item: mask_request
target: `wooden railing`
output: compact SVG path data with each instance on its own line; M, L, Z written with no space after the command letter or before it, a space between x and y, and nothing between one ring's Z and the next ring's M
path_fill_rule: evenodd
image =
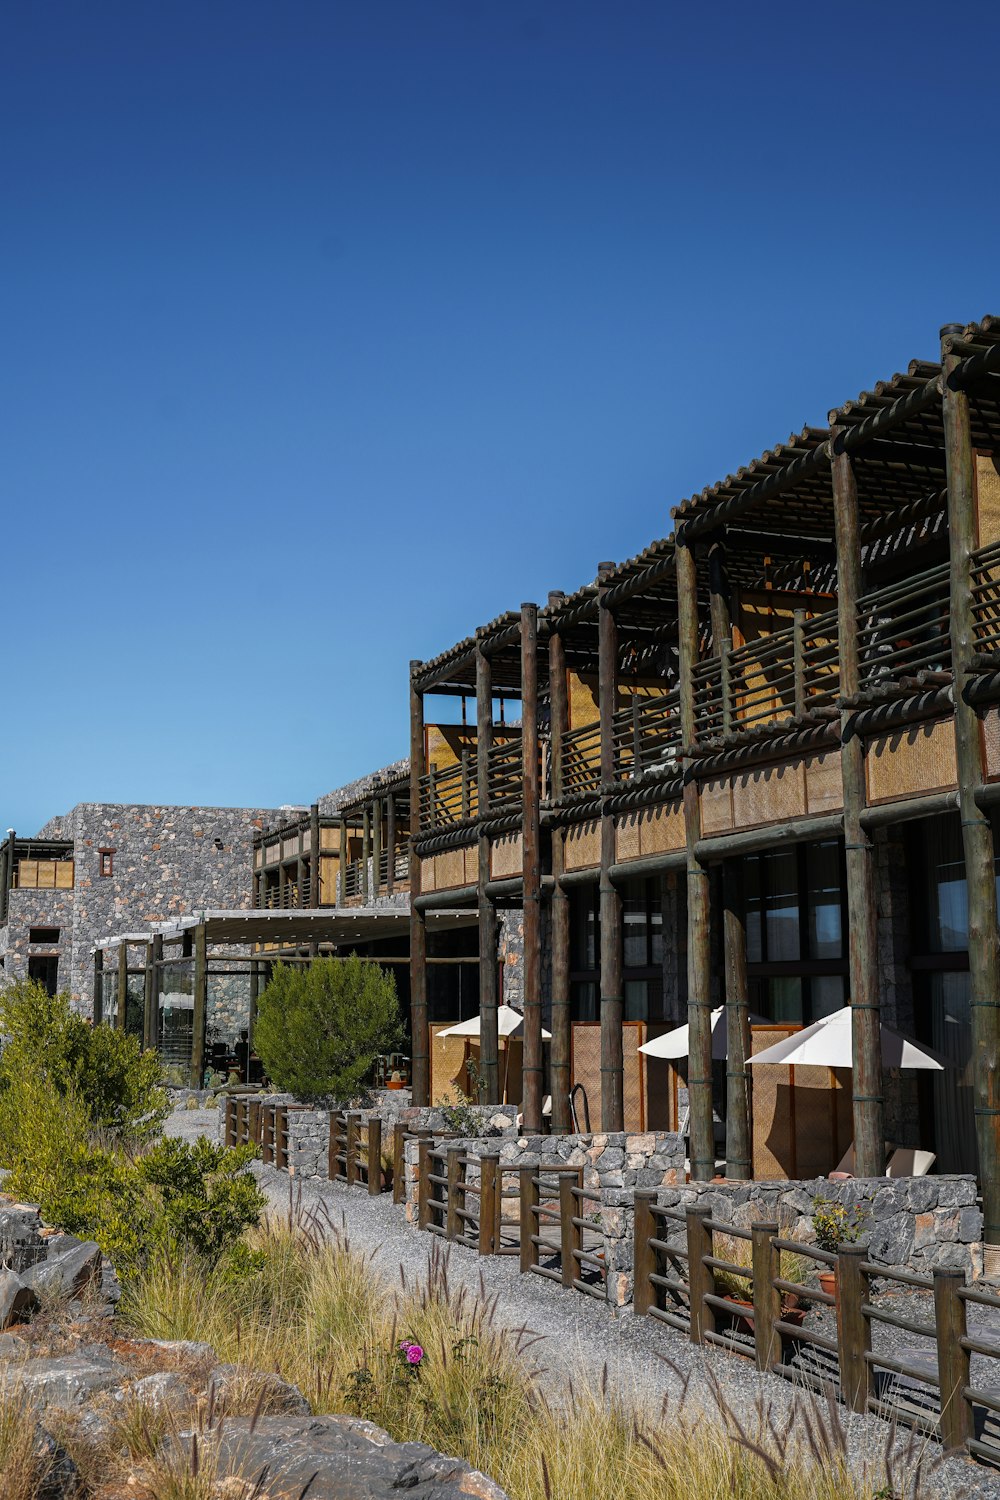
M949 609L950 594L949 565L945 563L859 598L857 612L860 692L875 697L894 697L950 683L952 666Z
M837 615L834 610L809 618L804 610L796 610L790 626L731 650L724 647L720 655L703 659L694 669L696 737L699 742L711 741L809 716L836 717L839 691L839 668Z
M432 768L419 779L419 817L421 832L460 823L476 816L478 809L477 771L475 756L463 749L460 761L443 769Z
M490 747L487 758L490 814L508 805L519 804L522 798L523 779L522 750L521 741L518 737L504 743L495 744Z
M224 1143L231 1147L249 1145L258 1147L263 1162L285 1170L288 1163L288 1105L270 1102L249 1096L228 1095L224 1104Z
M563 797L578 797L597 792L601 785L600 762L600 723L592 723L564 732L561 737L562 777Z
M418 1227L457 1243L476 1249L481 1256L497 1253L501 1238L500 1158L498 1153L469 1156L458 1146L436 1146L432 1140L422 1139L418 1147Z
M307 875L300 884L292 880L287 880L283 889L278 885L269 886L266 891L262 890L258 905L267 909L302 909L310 906L311 892L311 880Z
M386 848L380 852L378 864L378 887L383 890L388 888L390 868L394 885L404 885L409 879L409 858L407 852L398 850L391 852Z
M583 1187L583 1167L538 1165L519 1169L520 1214L520 1267L522 1272L533 1273L558 1281L565 1287L605 1300L606 1296L603 1232L599 1218L586 1216L580 1210L584 1202L600 1201L600 1192ZM592 1245L594 1235L599 1237L603 1249L596 1251ZM584 1277L589 1269L590 1279Z
M972 601L976 650L981 656L994 659L989 665L995 666L995 659L1000 656L1000 540L980 548L972 554L970 562L970 590Z
M366 1120L359 1111L331 1111L329 1118L328 1176L331 1181L343 1181L349 1186L359 1185L367 1187L369 1195L377 1196L383 1191L382 1156L382 1121L378 1115L370 1115Z
M969 1308L1000 1311L1000 1297L966 1284L963 1273L937 1268L931 1277L891 1270L868 1260L865 1245L842 1245L836 1254L781 1236L776 1223L758 1223L747 1229L713 1219L707 1210L667 1208L657 1203L655 1190L635 1193L634 1309L686 1333L694 1344L712 1343L755 1360L759 1369L835 1393L856 1413L872 1412L941 1439L947 1453L962 1452L1000 1464L1000 1425L990 1432L987 1419L1000 1411L1000 1393L992 1370L981 1383L973 1379L972 1356L1000 1362L1000 1340L995 1323L969 1327ZM806 1260L835 1276L835 1292L782 1276L782 1256ZM911 1307L900 1313L875 1302L888 1285L925 1304L926 1316ZM749 1265L717 1254L716 1236L750 1244ZM879 1347L874 1335L880 1326L902 1331L919 1342L913 1347ZM830 1309L836 1317L832 1333L803 1324L808 1308ZM719 1294L716 1280L721 1274L746 1286L746 1298Z
M627 780L653 770L667 777L680 774L679 751L680 745L679 690L675 688L668 693L646 697L632 694L630 704L614 714L613 727L615 775L618 780Z

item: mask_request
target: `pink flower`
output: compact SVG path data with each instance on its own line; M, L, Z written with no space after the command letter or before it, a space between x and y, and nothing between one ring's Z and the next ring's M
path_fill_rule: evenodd
M424 1352L421 1346L411 1341L403 1341L399 1347L405 1356L407 1362L411 1365L416 1366L422 1361Z

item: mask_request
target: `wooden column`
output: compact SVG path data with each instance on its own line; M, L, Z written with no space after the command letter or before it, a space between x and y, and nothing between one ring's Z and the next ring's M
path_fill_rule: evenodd
M977 796L983 785L981 721L965 697L975 643L973 606L970 591L971 555L978 542L974 460L967 393L950 382L959 357L943 353L943 406L947 469L950 546L950 624L954 681L956 755L967 892L974 1092L980 1183L982 1189L987 1276L1000 1272L1000 1016L1000 940L995 891L995 853L989 814L978 806ZM957 331L950 325L942 330L942 338Z
M712 1098L711 970L710 935L711 912L709 871L696 857L696 847L700 834L700 809L698 787L688 758L685 764L683 799L687 855L686 868L688 935L687 963L689 1044L688 1075L691 1179L710 1180L715 1170L714 1132ZM678 540L676 555L679 619L680 715L683 746L690 750L696 735L693 671L698 659L697 581L695 560L690 547Z
M364 907L368 905L371 892L371 879L369 869L369 864L371 856L371 838L372 816L371 808L367 805L363 808L362 823L361 889L361 902Z
M752 1177L750 1085L745 1064L750 1048L746 942L743 906L742 866L740 861L731 859L723 863L723 932L726 1020L726 1175L743 1181ZM728 680L728 654L732 644L731 602L724 545L715 543L708 554L713 655L720 659L723 681L723 696L728 722L725 729L732 729L733 707Z
M497 1014L499 988L497 915L495 903L485 890L490 877L490 839L480 831L478 842L479 993L480 1017L480 1078L483 1103L500 1103ZM476 653L477 765L478 816L481 822L489 812L489 752L492 745L492 666L478 643Z
M423 913L417 909L416 899L421 893L420 859L416 851L414 841L419 828L420 779L424 772L423 694L413 685L413 677L421 662L410 661L410 796L412 810L409 864L410 874L410 997L412 1042L411 1075L412 1102L417 1107L429 1106L431 1088L427 996L426 923Z
M389 792L387 802L387 858L386 862L387 878L386 885L387 893L391 895L394 889L395 875L395 858L397 833L396 822L396 792Z
M611 870L616 861L614 816L608 811L601 812L600 923L601 1119L603 1131L624 1130L623 999L622 967L623 963L622 901L612 881ZM617 705L617 627L614 615L604 600L606 585L601 581L614 565L605 563L599 566L598 588L600 759L602 791L607 796L614 788L614 757L613 720Z
M540 1133L542 1128L543 1070L541 974L541 905L540 802L538 712L537 607L534 603L521 603L522 791L524 1021L522 1070L524 1130L530 1133Z
M287 908L288 903L287 890L287 872L283 857L283 848L284 840L282 836L278 842L279 863L278 868L278 907L283 910Z
M850 732L850 711L844 711L841 722L845 853L846 865L850 1002L852 1009L852 1070L855 1173L858 1177L881 1177L885 1163L884 1097L882 1073L877 944L877 924L874 846L860 819L867 802L864 748L860 737ZM832 473L837 556L840 694L845 700L858 693L859 677L857 609L861 588L861 551L856 480L850 456L840 448L841 430L831 428Z
M345 816L341 813L339 827L339 859L338 863L339 883L339 890L336 905L343 905L346 900L346 880L348 857L348 824Z
M570 897L560 881L565 868L565 829L552 827L551 969L551 1022L552 1038L550 1049L552 1104L551 1126L554 1133L568 1133L571 1128L569 1097L571 1083L570 935ZM568 729L568 697L564 640L558 630L552 630L549 640L550 730L550 775L552 800L557 802L563 794L562 736ZM549 594L550 607L563 596Z
M375 798L372 803L371 818L372 852L372 865L371 890L373 903L377 898L381 881L382 823L382 803L380 798Z
M100 1025L103 1020L103 965L104 955L102 949L98 948L94 950L94 962L92 1008L93 1025Z
M727 1063L726 1154L726 1176L740 1180L752 1179L752 1128L751 1087L746 1064L750 1053L750 1033L743 878L742 861L730 858L723 865L723 903Z
M252 959L250 966L250 988L248 1030L248 1052L252 1048L254 1027L257 1018L260 990L261 970L262 966L258 960Z
M310 809L309 890L308 907L316 910L321 905L321 838L319 809L318 804L313 804Z
M190 1087L201 1089L204 1075L207 1019L207 990L208 986L206 929L203 921L195 927L194 938L193 1029L192 1034L191 1068Z
M158 994L158 964L162 956L162 936L155 933L146 946L143 1031L143 1047L147 1049L155 1048L157 1044Z
M119 943L118 958L117 985L117 1006L116 1029L124 1031L126 1026L128 973L128 943L123 940Z

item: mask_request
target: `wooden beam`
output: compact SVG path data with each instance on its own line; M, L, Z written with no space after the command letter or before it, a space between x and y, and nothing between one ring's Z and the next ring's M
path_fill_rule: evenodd
M844 830L847 894L850 1001L852 1008L852 1070L855 1171L859 1177L881 1176L885 1163L884 1093L882 1074L874 846L862 818L867 802L864 748L860 736L847 733L849 711L842 714L842 743L841 760L844 800ZM846 700L858 691L859 675L857 607L862 590L859 504L853 462L843 447L839 429L832 428L831 439L834 514L838 553L838 625L840 692Z
M319 807L315 802L310 809L309 893L307 906L314 909L320 907L321 897L321 868L320 859L321 837Z
M206 927L203 922L197 925L194 931L194 968L192 1046L191 1054L190 1087L200 1089L203 1085L205 1062L207 1016L207 988L208 984Z
M144 981L143 1046L146 1050L157 1046L158 997L158 971L157 966L162 956L163 942L161 934L157 933L147 942Z
M496 904L487 891L490 875L490 839L482 831L478 838L479 984L480 1019L480 1084L483 1103L500 1103L498 1022L497 1013L499 993ZM478 644L475 655L476 675L477 760L478 815L481 821L487 816L489 809L489 751L492 745L493 723L492 663Z
M948 515L950 538L950 626L954 679L955 733L961 821L967 888L969 954L975 1115L984 1221L985 1274L992 1277L1000 1271L1000 970L1000 925L997 917L994 844L989 814L976 801L984 781L980 719L966 696L975 641L973 604L970 588L971 555L979 542L975 474L967 391L952 384L958 356L946 351L946 341L953 328L943 329L943 408L948 488Z
M390 791L387 800L387 859L386 863L387 873L386 889L389 895L393 894L395 878L395 859L397 832L396 815L396 795L395 791Z
M690 1155L692 1180L710 1180L715 1171L712 1087L711 976L710 930L711 914L709 871L696 857L700 831L700 808L698 786L686 765L683 797L687 858L686 870L688 933L688 1013L689 1035L688 1083L690 1111ZM678 545L676 555L679 617L680 713L683 744L692 745L695 735L694 669L698 658L697 580L695 560L689 545Z
M372 817L371 808L366 804L363 810L362 819L362 845L361 868L361 895L362 905L368 906L371 890L371 879L369 865L371 854L371 839Z
M538 608L533 602L521 605L522 795L523 919L524 1012L522 1073L524 1130L529 1133L541 1133L544 1072L542 1037L542 1004L540 801L538 711Z
M94 952L94 963L92 1001L92 1019L95 1026L103 1023L103 969L104 955L102 949L98 948Z
M414 847L414 837L420 818L415 810L410 840L409 868L411 897L410 910L410 997L411 1019L411 1085L412 1101L415 1106L426 1107L430 1104L430 1064L427 998L426 919L416 900L421 892L421 860ZM410 797L412 810L419 809L420 779L424 772L423 694L414 686L414 675L422 664L418 661L410 661ZM344 835L342 830L341 879L346 866Z
M555 1134L569 1133L571 1126L569 1095L571 1083L570 938L570 897L561 880L565 867L565 829L556 826L551 832L551 853L553 884L550 912L551 922L551 1020L552 1040L550 1046L552 1104L551 1127ZM553 630L549 638L550 734L550 781L552 798L558 800L562 795L562 737L568 728L568 692L564 638L560 631Z
M338 864L339 886L336 904L343 906L346 902L346 880L348 861L348 823L346 817L341 814L339 826L339 857Z
M127 1001L128 958L128 944L123 941L119 943L118 953L116 1029L123 1031L126 1029Z
M616 861L615 821L611 811L601 813L600 920L601 1129L616 1132L624 1129L623 995L622 964L622 899L609 874ZM617 627L615 617L606 600L607 586L601 576L609 574L612 564L601 564L598 582L599 611L598 618L600 743L600 766L602 787L609 790L614 784L614 716L617 706Z
M750 1053L750 1031L743 876L742 861L730 859L723 864L723 914L727 1048L726 1175L737 1180L747 1180L753 1177L751 1092L746 1063Z

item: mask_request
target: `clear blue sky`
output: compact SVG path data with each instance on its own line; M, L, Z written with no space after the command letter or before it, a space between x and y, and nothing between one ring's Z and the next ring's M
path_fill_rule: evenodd
M503 609L591 579L600 558L624 558L670 529L669 506L917 356L934 357L938 325L1000 310L996 6L911 3L856 7L539 0L312 0L308 3L7 2L0 16L0 191L3 205L0 340L3 649L0 824L28 832L78 800L277 804L304 801L407 750L407 660L430 657Z

